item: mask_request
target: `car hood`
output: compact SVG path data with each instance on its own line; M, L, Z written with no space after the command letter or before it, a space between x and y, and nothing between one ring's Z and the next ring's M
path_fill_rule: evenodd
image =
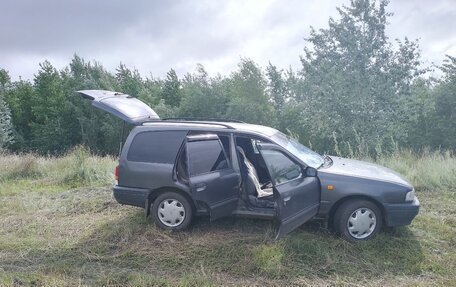
M367 162L356 160L343 158L335 156L330 156L333 161L332 165L319 169L319 172L342 175L361 178L398 184L408 187L412 188L411 184L398 173L388 168L375 164Z

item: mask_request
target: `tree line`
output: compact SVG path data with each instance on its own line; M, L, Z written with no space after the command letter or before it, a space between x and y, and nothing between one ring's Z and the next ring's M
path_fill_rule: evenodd
M330 18L327 29L313 29L306 40L299 70L281 69L272 64L262 68L249 58L241 59L236 70L228 75L209 76L202 65L198 65L195 71L180 78L172 68L164 79L141 76L139 72L122 64L113 72L107 71L99 62L87 61L76 55L65 68L58 70L48 61L43 62L33 80L11 81L8 71L0 68L0 147L15 152L36 152L44 154L61 154L76 145L82 144L99 154L116 154L122 129L122 121L91 107L73 92L84 89L102 89L123 92L139 98L151 106L162 118L171 117L224 118L272 126L297 138L304 144L320 152L352 156L357 155L377 156L402 148L418 150L426 148L456 150L456 57L446 56L443 66L433 68L441 70L439 79L426 76L430 68L422 68L418 42L407 39L393 41L386 36L386 29L391 13L387 12L387 1L353 0L349 5L338 8L339 15L337 19Z

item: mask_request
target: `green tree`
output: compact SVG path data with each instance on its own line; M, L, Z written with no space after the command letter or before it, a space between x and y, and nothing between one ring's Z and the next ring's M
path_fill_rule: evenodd
M230 101L228 105L227 116L229 118L241 120L251 123L270 125L274 125L276 121L276 116L272 105L269 101L268 97L265 91L266 85L266 80L260 68L250 59L242 59L239 65L238 71L234 72L227 83L228 85L226 91L230 97Z
M359 152L372 152L377 145L387 148L392 139L405 141L399 122L406 121L402 103L411 96L411 84L422 72L419 68L419 57L418 44L407 39L397 42L398 48L394 49L386 34L387 19L393 14L386 12L388 1L382 0L378 3L372 0L352 0L349 5L338 9L340 20L329 19L329 28L317 30L311 28L310 36L306 40L309 45L305 49L305 54L301 59L303 67L301 74L303 79L297 99L303 104L302 117L307 119L298 132L304 134L303 130L311 132L309 140L320 145L316 147L322 151L335 149L332 139L335 135L342 146L341 149L347 151L352 147L357 147Z
M134 75L126 66L122 66L123 71L113 74L106 71L100 63L94 62L88 62L75 54L68 68L64 69L61 73L63 89L68 106L73 112L69 119L73 125L69 131L72 135L72 145L79 144L83 144L89 147L93 152L114 154L118 151L119 145L119 141L123 125L122 121L115 117L92 107L88 101L84 100L74 93L76 90L91 89L116 90L131 93L129 89L133 89L134 85L131 84L130 76Z
M13 132L12 130L11 115L10 111L6 103L3 98L4 97L0 95L0 150L2 149L13 141L13 135L12 137Z
M183 100L180 106L179 114L185 117L204 118L224 118L226 115L226 111L229 100L226 93L223 92L224 86L220 77L212 78L209 77L207 72L202 65L197 65L197 71L193 74L187 74L182 83Z
M182 98L181 84L176 73L174 69L171 69L167 74L167 76L164 82L163 89L162 88L161 98L164 99L165 103L170 106L174 107L178 107L180 105Z
M11 84L11 79L8 72L4 69L0 69L0 93L2 93L6 90L7 86Z
M433 140L433 145L437 147L441 146L444 148L456 149L456 57L454 57L447 55L444 64L439 68L445 73L439 84L435 89L435 123L437 126L434 131Z
M122 62L116 70L116 75L117 83L119 87L119 91L130 95L136 97L140 94L143 85L143 81L137 69L132 71L125 66Z
M288 86L286 81L283 77L283 71L278 69L278 68L270 63L266 69L266 72L268 80L267 85L267 89L269 96L270 100L273 104L275 109L278 113L282 110L288 95Z
M11 83L9 75L7 71L3 69L0 69L0 150L13 141L13 128L11 120L11 112L4 98L7 89Z
M12 83L9 89L5 91L5 99L8 104L11 111L11 118L14 125L13 135L14 133L14 142L8 146L14 151L28 151L30 148L30 143L32 138L31 125L35 120L35 118L32 112L32 100L34 89L31 83L20 79L19 81Z
M31 110L34 120L30 125L31 129L31 140L30 145L32 149L42 152L53 152L51 153L61 152L69 148L72 144L72 137L76 136L71 133L72 130L71 119L73 112L68 102L63 85L63 81L59 72L52 66L50 62L46 61L40 64L40 69L34 80L34 92L31 98Z

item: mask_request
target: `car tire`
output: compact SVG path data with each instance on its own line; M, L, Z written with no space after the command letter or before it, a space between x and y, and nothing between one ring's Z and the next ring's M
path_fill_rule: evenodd
M338 207L334 217L333 225L342 238L350 242L355 242L369 240L375 237L381 229L382 225L382 213L376 204L368 200L349 200Z
M193 212L192 207L190 203L186 197L176 192L165 192L157 197L152 204L151 208L152 218L158 228L169 230L183 230L187 228L190 224L192 220L193 216Z

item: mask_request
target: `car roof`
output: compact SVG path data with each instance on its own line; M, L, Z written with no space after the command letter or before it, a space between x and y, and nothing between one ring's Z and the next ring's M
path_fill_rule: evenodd
M193 129L213 131L230 131L234 130L240 132L253 133L263 135L269 137L277 133L278 130L266 126L246 123L234 122L208 121L185 121L164 120L160 121L156 121L146 122L141 125L144 127L151 127L163 129L169 128L172 129Z
M269 137L277 133L279 131L275 129L267 126L252 124L246 123L242 123L232 122L234 123L229 123L230 126L239 131L248 132L253 132L262 134Z

